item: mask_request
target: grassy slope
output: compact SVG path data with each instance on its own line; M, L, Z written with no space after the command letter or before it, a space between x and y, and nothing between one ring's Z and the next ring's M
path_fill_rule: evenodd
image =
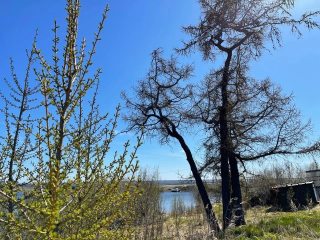
M267 208L263 207L250 209L246 214L247 222L246 226L230 229L225 235L221 235L221 238L236 239L320 239L320 210L318 206L310 211L286 212L280 212L266 213Z
M246 211L246 217L247 225L240 227L228 229L225 233L219 235L219 239L300 239L320 239L320 207L318 206L309 211L287 212L274 212L266 213L267 207L255 207ZM194 210L193 212L189 212L179 218L178 223L175 216L167 216L165 221L162 236L158 239L213 239L208 228L199 211ZM222 209L220 204L215 204L215 211L219 220L221 219L221 213Z

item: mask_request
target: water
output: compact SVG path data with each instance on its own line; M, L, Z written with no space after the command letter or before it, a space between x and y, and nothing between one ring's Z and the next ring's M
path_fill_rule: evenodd
M189 192L162 192L160 196L161 198L163 208L164 212L169 213L171 212L171 204L174 198L175 197L180 198L184 203L187 208L190 208L196 204L195 199L193 193Z
M195 180L161 180L157 181L160 184L165 184L163 185L171 184L169 185L176 184L195 184ZM202 182L210 183L215 182L214 180L206 179L205 179L201 181L204 181Z

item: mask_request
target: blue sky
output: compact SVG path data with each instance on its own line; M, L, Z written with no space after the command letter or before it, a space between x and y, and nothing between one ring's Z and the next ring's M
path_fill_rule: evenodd
M123 103L119 95L122 90L130 91L136 80L143 78L149 68L150 54L155 48L163 47L166 57L173 53L173 48L182 46L181 40L188 38L181 30L181 26L185 26L197 23L200 15L200 10L197 1L185 0L108 0L110 10L97 49L97 54L93 57L94 68L102 67L101 85L98 98L101 106L101 112L109 112L113 114L118 103ZM319 112L320 90L319 76L320 64L320 30L309 31L302 28L303 37L299 40L284 27L283 42L283 47L269 53L265 52L260 61L251 63L252 71L252 76L262 79L268 77L273 81L281 85L285 93L294 93L296 105L300 108L305 120L311 118L314 125L314 137L320 137L320 116ZM38 27L38 47L42 49L42 53L49 59L51 54L53 20L57 18L61 39L64 35L65 19L66 15L65 6L65 1L61 0L15 0L11 1L2 1L0 11L0 77L10 79L10 73L9 56L14 59L17 76L22 80L27 63L25 53L26 48L30 49L35 31ZM177 171L184 177L191 172L179 145L173 143L171 147L159 145L156 139L146 140L139 152L139 158L141 166L158 167L162 179L178 179ZM84 35L87 39L88 47L93 39L93 32L97 31L97 27L107 1L97 0L83 0L79 24L79 41ZM195 54L188 58L181 58L181 62L195 62L195 81L201 80L204 74L208 72L210 67L218 63L202 63L199 55ZM320 0L301 0L296 3L295 15L312 10L320 10ZM128 138L135 141L135 137L130 134L119 136L115 142L112 149L118 149ZM191 149L196 152L200 137L195 135L186 137ZM118 130L122 130L125 126L123 122L119 122ZM196 158L200 158L200 154L196 154Z

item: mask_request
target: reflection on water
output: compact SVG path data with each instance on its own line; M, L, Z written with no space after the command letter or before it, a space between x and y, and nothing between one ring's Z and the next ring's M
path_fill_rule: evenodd
M169 213L171 212L171 204L174 198L175 197L180 198L184 203L186 207L186 208L190 208L196 204L195 199L193 193L189 192L162 192L160 196L161 198L163 208L164 212Z

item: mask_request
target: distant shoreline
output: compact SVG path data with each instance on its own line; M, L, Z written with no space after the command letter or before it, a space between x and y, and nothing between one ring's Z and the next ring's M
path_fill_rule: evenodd
M197 191L197 187L195 183L185 183L181 184L159 184L163 191L171 191L171 189L175 188L179 188L179 190L183 191L181 192L186 192ZM208 183L211 184L213 183Z
M179 190L184 191L191 191L195 189L196 187L196 185L192 183L193 184L159 184L161 187L163 191L171 191L171 189L175 188L179 188Z

